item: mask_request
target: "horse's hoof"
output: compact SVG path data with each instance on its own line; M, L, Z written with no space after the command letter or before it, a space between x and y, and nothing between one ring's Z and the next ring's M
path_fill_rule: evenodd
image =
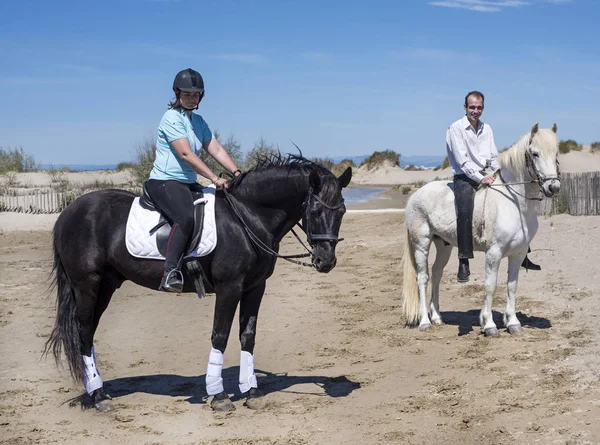
M419 331L420 331L424 332L429 330L431 326L432 325L428 323L428 324L419 325Z
M484 329L484 335L487 337L497 337L501 334L500 333L496 327L492 328L490 328Z
M107 412L111 411L115 409L113 405L109 401L113 399L107 394L105 392L103 388L99 388L93 392L92 397L92 403L96 410L100 412Z
M521 325L511 325L507 327L508 332L513 335L515 335L522 334L524 331Z
M251 388L248 392L248 395L244 404L244 405L250 409L256 410L260 410L266 408L268 404L263 394L255 388Z
M215 395L212 400L210 406L214 411L223 412L228 412L235 411L235 406L231 401L227 393L223 392L222 393Z
M432 325L439 326L443 325L444 323L442 319L440 318L436 319L432 319L431 321Z
M94 406L98 412L107 412L111 411L115 409L113 405L107 401L99 401L101 402L94 403Z

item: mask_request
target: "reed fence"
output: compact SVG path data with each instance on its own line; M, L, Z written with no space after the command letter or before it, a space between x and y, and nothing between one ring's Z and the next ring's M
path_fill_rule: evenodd
M576 216L589 215L600 215L600 172L588 172L586 173L563 173L561 177L561 190L559 194L550 199L544 198L539 204L538 213L545 215L564 213ZM0 212L5 211L38 214L59 213L69 204L82 195L96 189L88 189L84 190L76 189L64 191L51 188L46 189L22 190L18 191L9 189L0 192ZM117 187L138 194L142 193L140 187L122 187Z
M80 196L84 194L98 189L87 189L83 190L77 189L64 191L48 188L49 189L19 190L13 190L9 189L4 191L0 194L0 211L36 214L46 214L59 213L68 205ZM117 187L137 194L141 194L141 188L135 187Z
M600 215L600 172L587 172L585 173L563 173L561 176L561 189L559 194L549 199L545 198L540 203L538 209L538 214L550 215L560 213L567 213L574 216L595 215Z

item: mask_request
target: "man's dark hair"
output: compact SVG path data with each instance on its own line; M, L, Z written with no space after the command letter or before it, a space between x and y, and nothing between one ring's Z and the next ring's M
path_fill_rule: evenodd
M467 94L465 97L465 107L469 106L468 105L468 100L469 96L473 95L482 99L482 105L484 105L484 100L485 102L484 95L484 94L480 92L475 90L468 93Z

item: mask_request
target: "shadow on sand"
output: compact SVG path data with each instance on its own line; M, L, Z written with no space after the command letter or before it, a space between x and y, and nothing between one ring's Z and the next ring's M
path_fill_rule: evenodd
M203 404L207 402L208 395L205 390L205 375L195 376L184 376L169 374L156 374L120 378L104 382L104 388L111 397L120 397L138 393L142 393L175 397L187 397L186 402L193 404ZM258 378L260 391L265 395L275 392L289 392L297 394L303 394L320 397L326 396L335 398L348 396L353 391L360 388L362 384L350 380L345 376L330 377L320 376L292 376L288 374L276 374L256 369L255 372ZM232 402L241 399L238 385L239 367L230 367L222 370L225 392L235 395L231 397ZM302 384L312 384L322 388L318 391L312 391L288 390L293 387ZM70 401L73 406L73 400L85 407L91 406L91 398L85 393Z
M450 311L440 313L445 324L458 326L458 335L460 336L465 335L473 331L473 327L479 326L479 318L480 310L474 310L476 309L465 312L454 312ZM517 317L524 328L543 329L547 329L551 327L551 323L548 319L540 317L528 316L520 312L517 312ZM497 311L493 311L493 318L494 322L498 327L500 329L504 327L503 318L503 314Z

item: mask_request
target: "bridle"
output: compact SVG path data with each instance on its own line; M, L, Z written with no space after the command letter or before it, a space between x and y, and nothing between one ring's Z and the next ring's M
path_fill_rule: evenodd
M303 225L298 224L307 235L307 241L311 247L314 247L314 241L330 241L336 244L340 241L337 235L331 234L323 234L313 233L308 216L308 213L311 206L311 199L313 199L327 209L332 211L341 208L344 204L344 200L343 198L337 203L333 205L328 205L317 195L313 191L312 187L311 187L303 204Z
M292 232L301 245L307 250L308 253L292 255L281 255L266 244L256 235L252 231L246 223L231 197L227 189L223 189L226 200L232 210L242 225L250 240L258 249L274 257L280 258L292 263L308 267L315 268L314 264L295 260L295 258L304 258L313 256L312 252L303 242L292 228ZM310 220L307 216L311 199L313 199L326 208L330 210L336 210L340 208L344 205L344 198L336 204L331 206L322 201L313 191L311 186L302 205L304 225L296 223L307 235L307 241L310 246L314 248L314 241L329 241L337 243L343 240L334 234L313 234L310 228Z
M528 174L533 180L522 182L514 182L510 183L505 181L500 171L499 170L499 175L503 182L502 184L490 184L491 187L505 186L514 193L529 200L537 200L541 201L543 198L543 185L549 181L560 181L560 170L558 157L556 161L557 176L546 176L539 172L535 165L533 158L533 148L532 150L533 135L531 135L529 141L528 147L525 152L525 162ZM540 196L536 197L528 197L518 192L511 187L511 185L532 184L538 183Z

